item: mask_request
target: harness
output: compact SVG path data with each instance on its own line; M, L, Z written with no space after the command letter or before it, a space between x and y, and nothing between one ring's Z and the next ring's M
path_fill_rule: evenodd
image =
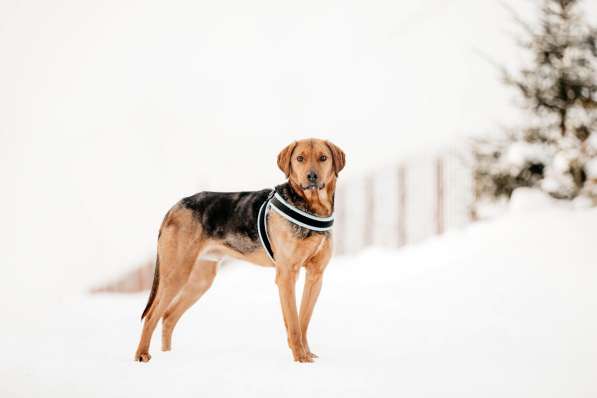
M295 207L288 203L274 190L272 190L265 201L261 206L258 213L257 228L260 240L269 258L275 263L273 250L271 246L267 229L267 213L272 209L292 223L311 230L320 232L331 230L334 223L334 215L327 217L320 217L310 214Z

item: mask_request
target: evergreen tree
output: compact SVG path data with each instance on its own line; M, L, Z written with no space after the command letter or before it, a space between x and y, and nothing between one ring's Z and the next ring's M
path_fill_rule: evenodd
M583 19L579 5L580 0L542 0L540 24L536 27L517 19L526 32L522 46L531 55L529 65L517 73L504 72L505 82L516 89L522 98L523 107L529 112L529 123L527 127L506 133L499 139L487 139L477 140L474 147L477 196L495 198L502 196L509 197L514 189L523 186L539 187L557 198L573 198L581 194L597 199L597 163L594 159L597 154L597 30Z

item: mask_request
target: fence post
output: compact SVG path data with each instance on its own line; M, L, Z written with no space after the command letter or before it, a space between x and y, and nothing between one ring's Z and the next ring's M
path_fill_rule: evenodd
M347 250L346 245L346 218L347 213L345 210L344 204L346 203L344 196L344 190L338 190L334 198L334 204L336 216L336 220L338 220L335 225L334 232L334 238L336 250L335 250L337 254L346 254Z
M398 217L397 221L398 227L398 248L407 244L406 213L406 204L407 199L406 184L406 174L407 172L405 164L401 164L398 169L398 209L397 213Z
M436 229L436 234L440 235L444 232L445 228L445 207L444 166L444 162L442 157L437 157L436 162L435 178L436 182L436 193L435 197L436 205L435 213Z
M365 182L364 186L365 192L365 224L363 229L364 233L363 240L363 247L371 246L374 242L375 206L374 183L374 175L369 175L365 177Z

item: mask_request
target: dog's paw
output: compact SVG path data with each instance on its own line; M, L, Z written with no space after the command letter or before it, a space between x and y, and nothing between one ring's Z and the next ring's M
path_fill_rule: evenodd
M294 360L297 362L302 363L312 363L314 362L313 358L308 355L305 354L304 356L301 356Z
M151 356L150 354L146 352L147 353L136 353L135 356L135 361L142 362L149 362L150 358L151 360Z
M303 345L304 351L307 353L305 354L311 358L318 358L318 356L310 351L310 349L308 344L305 339L304 341L303 339L302 347Z
M310 363L314 362L313 358L309 353L303 352L301 353L294 354L294 358L295 362L306 363Z

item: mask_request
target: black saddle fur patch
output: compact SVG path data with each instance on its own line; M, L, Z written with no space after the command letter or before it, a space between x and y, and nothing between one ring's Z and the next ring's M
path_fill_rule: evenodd
M204 231L209 237L221 240L228 246L241 253L251 252L261 247L258 235L257 226L258 211L271 192L271 188L258 191L234 192L201 192L181 200L181 205L193 212L193 216L201 225ZM306 212L313 213L301 197L291 188L288 182L275 187L276 191L290 204ZM323 232L313 231L294 224L288 221L296 236L303 239L315 234L327 234L330 232Z

